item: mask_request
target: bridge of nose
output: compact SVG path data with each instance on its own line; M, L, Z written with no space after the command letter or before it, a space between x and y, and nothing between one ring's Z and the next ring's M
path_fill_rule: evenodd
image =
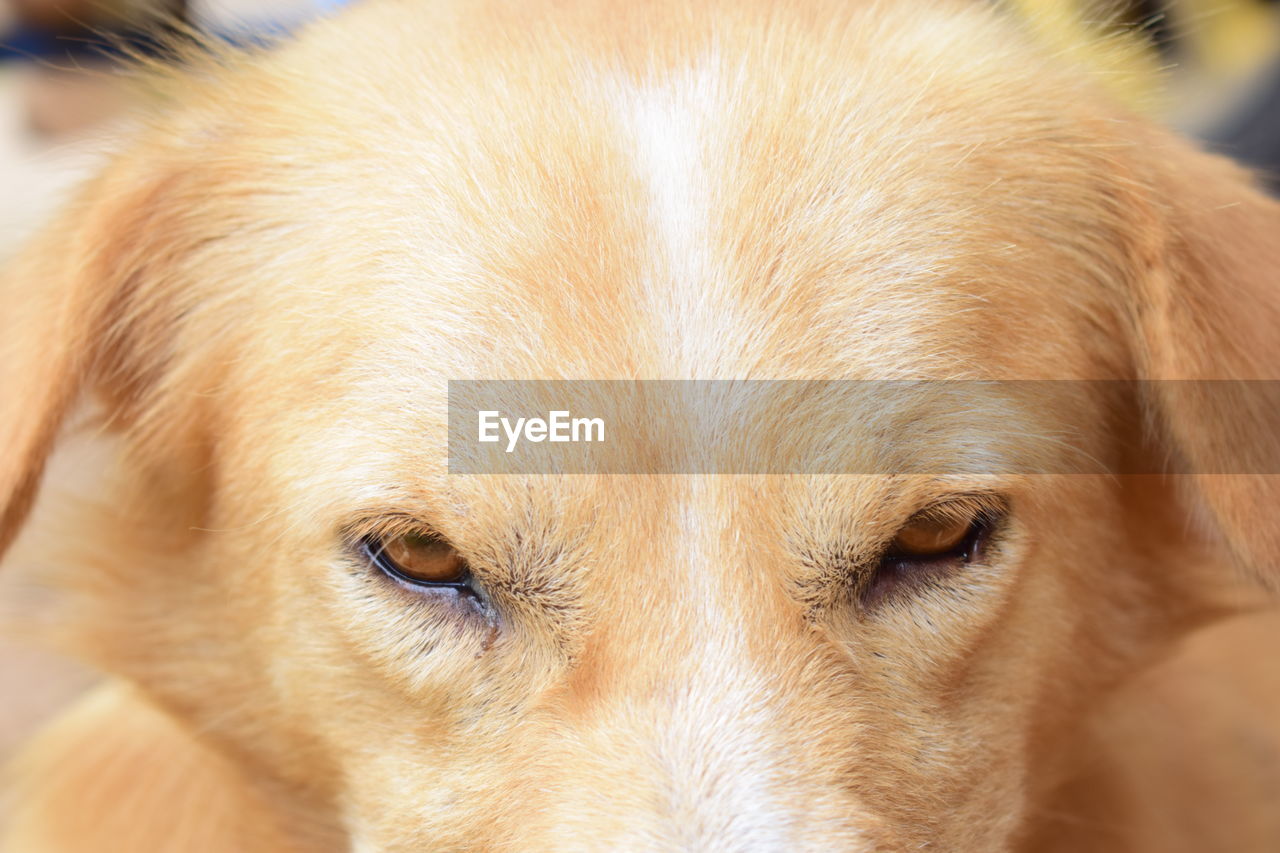
M663 516L606 549L611 562L601 566L585 593L591 613L590 627L569 670L566 691L585 705L614 694L661 695L681 683L712 685L773 677L769 671L785 667L785 657L806 654L814 639L800 607L788 596L774 567L737 516L733 492L720 488L687 485L688 491L669 503L652 506Z
M825 730L836 719L821 708L831 697L830 683L841 678L837 658L770 570L727 524L708 524L721 514L693 503L661 524L652 524L650 541L626 550L639 564L616 567L592 586L592 626L554 695L552 714L572 730L572 741L583 748L602 779L622 774L651 811L666 812L696 823L689 810L736 814L748 808L777 826L786 826L789 794L832 776L815 772L800 746L817 742L803 721L821 716Z
M611 836L593 845L595 849L762 851L864 849L880 825L848 783L857 724L847 708L831 707L832 691L819 684L827 660L780 619L773 620L775 655L766 654L765 645L745 635L759 624L757 614L706 607L684 612L667 634L623 624L601 632L574 667L557 718L569 736L556 739L566 799L549 804L554 833L566 840L608 828Z

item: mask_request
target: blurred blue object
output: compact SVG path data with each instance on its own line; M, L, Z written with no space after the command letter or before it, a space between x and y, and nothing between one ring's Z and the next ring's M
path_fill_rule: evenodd
M87 31L81 35L69 35L55 34L31 28L19 27L0 36L0 61L40 61L57 64L64 62L73 64L82 60L100 60L104 58L118 58L128 55L154 55L162 49L155 35L146 31L102 32Z
M120 58L126 55L159 55L164 51L163 24L157 27L153 21L150 27L103 29L86 26L74 34L60 34L22 25L0 34L0 61L40 61L58 63ZM218 2L202 3L198 1L180 4L179 18L204 33L230 43L248 45L268 42L273 38L288 32L309 20L329 14L348 4L349 0L310 0L286 4L288 10L269 12L271 4L261 4L267 9L247 16L228 16Z

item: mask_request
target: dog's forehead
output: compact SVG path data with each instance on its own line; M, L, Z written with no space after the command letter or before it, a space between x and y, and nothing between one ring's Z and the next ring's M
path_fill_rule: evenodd
M1032 348L1046 338L1024 318L1053 314L1051 302L1087 302L1092 277L1106 276L1108 150L1062 106L1046 103L1042 85L1011 83L998 53L981 61L950 54L960 30L988 25L985 17L879 12L824 28L784 21L729 27L663 47L663 31L652 33L647 62L617 60L552 28L493 55L435 58L387 50L398 73L367 76L320 96L328 104L307 115L309 138L292 155L316 176L309 196L288 201L322 222L323 252L353 255L332 266L350 280L302 282L301 298L326 298L329 310L377 322L383 358L397 355L440 376L714 377L747 375L922 375L978 358L999 373L1002 350L1029 357L1025 347L987 345L1012 330L1000 327L1000 307L1021 325ZM1046 310L1022 311L1026 299L1038 300Z
M447 380L535 378L863 378L1082 375L1096 369L1081 342L1106 317L1109 277L1117 275L1115 151L1080 108L1045 102L1044 83L1011 82L1002 56L957 58L947 51L987 19L937 18L878 10L888 18L876 28L792 29L781 39L756 26L688 41L651 62L615 62L568 37L544 47L522 42L505 53L407 60L403 51L387 50L397 72L365 75L322 92L300 90L320 102L294 114L288 218L308 220L309 244L269 262L289 283L258 298L288 300L254 312L260 360L249 354L246 363L279 363L281 335L293 336L310 403L296 415L280 395L280 423L310 416L317 435L344 429L385 483L407 470L440 472Z

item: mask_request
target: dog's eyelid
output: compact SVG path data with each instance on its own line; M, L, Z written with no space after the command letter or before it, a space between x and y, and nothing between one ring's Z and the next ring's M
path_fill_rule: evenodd
M893 539L903 530L915 523L939 525L992 523L1009 513L1009 500L1002 495L992 492L964 492L936 499L913 511L900 522L891 535L883 541L878 549L881 554L887 551Z
M1009 499L997 492L962 492L933 500L911 513L907 520L922 518L940 521L960 520L964 518L972 518L983 515L1001 514L1008 511Z
M384 540L400 536L412 536L433 540L452 547L452 542L439 531L436 526L416 515L406 512L391 511L362 513L339 529L338 536L340 540L349 545L355 545L366 539L375 539Z

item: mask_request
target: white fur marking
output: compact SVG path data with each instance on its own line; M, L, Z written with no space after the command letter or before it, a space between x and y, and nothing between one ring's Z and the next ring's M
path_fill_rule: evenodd
M670 378L709 378L721 372L727 357L743 352L743 342L734 340L748 325L734 319L741 309L727 293L711 252L711 231L714 221L711 166L718 144L725 97L713 59L670 78L641 87L622 85L616 96L619 119L634 147L636 168L647 189L656 255L644 281L647 300L674 364L667 365Z

